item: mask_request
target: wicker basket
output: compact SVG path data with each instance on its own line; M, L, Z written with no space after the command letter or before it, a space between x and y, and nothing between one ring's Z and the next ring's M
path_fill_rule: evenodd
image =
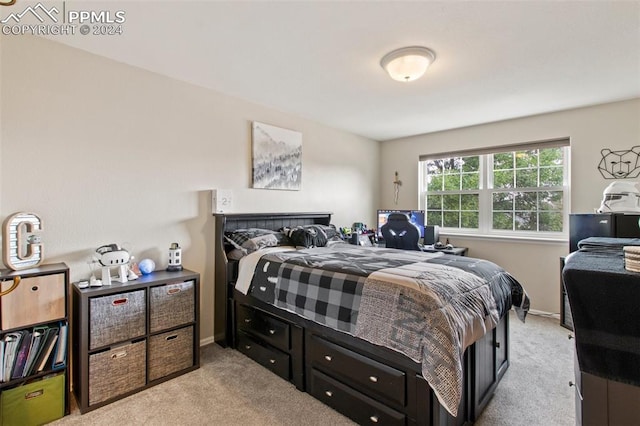
M128 292L105 296L92 298L90 300L90 350L116 343L130 340L145 334L146 330L146 313L145 290Z
M158 286L150 288L150 332L154 332L193 322L195 314L194 291L194 281L188 281L183 283Z
M89 406L146 386L146 340L122 345L89 356Z
M189 326L184 328L150 337L149 342L149 381L155 380L173 373L193 366L193 326Z

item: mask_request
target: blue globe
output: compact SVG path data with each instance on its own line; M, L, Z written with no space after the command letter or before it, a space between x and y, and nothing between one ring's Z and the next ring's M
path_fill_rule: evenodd
M155 263L153 260L149 259L143 259L138 263L138 267L140 271L143 275L147 275L153 272L155 268Z

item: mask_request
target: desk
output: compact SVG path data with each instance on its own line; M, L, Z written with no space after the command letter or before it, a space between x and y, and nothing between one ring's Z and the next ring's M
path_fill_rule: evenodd
M447 254L462 256L466 256L468 249L467 247L454 247L450 249L437 249L432 246L434 245L429 245L431 246L426 246L422 247L422 251L425 252L441 252Z

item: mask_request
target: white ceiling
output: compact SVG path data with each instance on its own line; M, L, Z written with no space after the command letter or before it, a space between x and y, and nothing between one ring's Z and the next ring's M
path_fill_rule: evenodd
M377 140L383 140L595 104L640 97L640 1L428 1L310 1L302 2L242 1L123 1L106 3L66 1L66 9L125 10L126 16L122 36L51 36L56 40L103 56ZM422 79L409 83L393 82L378 65L382 56L395 48L418 44L431 48L438 57Z

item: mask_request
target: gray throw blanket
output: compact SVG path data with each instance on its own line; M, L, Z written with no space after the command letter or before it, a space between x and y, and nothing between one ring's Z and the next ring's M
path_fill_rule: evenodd
M578 242L578 247L581 252L612 253L622 255L624 246L640 246L640 238L624 238L602 237L588 237Z
M497 325L499 318L494 299L486 281L469 273L444 265L421 263L379 271L368 277L362 293L355 335L370 342L397 350L422 365L422 373L443 406L455 417L462 396L463 382L463 355L466 348L486 332Z

